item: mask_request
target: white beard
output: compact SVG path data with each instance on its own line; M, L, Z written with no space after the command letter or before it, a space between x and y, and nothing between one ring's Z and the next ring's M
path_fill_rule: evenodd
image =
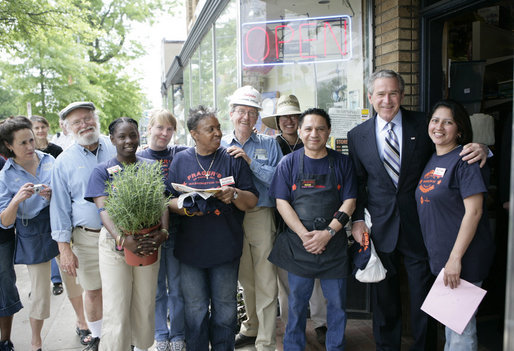
M83 136L80 135L80 132L84 131L84 130L92 127L85 128L81 130L76 134L72 131L71 133L75 141L80 145L85 146L93 144L98 142L100 134L100 129L98 123L97 123L93 132L91 132Z

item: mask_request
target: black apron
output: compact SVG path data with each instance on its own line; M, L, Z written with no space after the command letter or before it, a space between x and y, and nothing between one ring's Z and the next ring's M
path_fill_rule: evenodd
M298 276L309 278L332 279L340 279L346 277L348 272L347 241L344 229L337 233L328 243L324 252L318 255L309 253L304 247L301 238L289 228L288 228L278 236L268 259L276 265ZM325 229L330 223L334 214L339 208L341 204L334 167L334 160L332 156L328 155L329 167L329 173L324 175L303 174L304 150L299 155L299 171L295 184L294 199L291 205L302 223L308 231Z

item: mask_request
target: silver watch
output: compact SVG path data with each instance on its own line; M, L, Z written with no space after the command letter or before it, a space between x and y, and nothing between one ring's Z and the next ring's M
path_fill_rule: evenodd
M326 229L332 237L336 234L336 231L332 228L329 226L327 226Z
M237 199L239 195L237 191L238 190L233 189L235 190L233 194L233 200L236 200Z

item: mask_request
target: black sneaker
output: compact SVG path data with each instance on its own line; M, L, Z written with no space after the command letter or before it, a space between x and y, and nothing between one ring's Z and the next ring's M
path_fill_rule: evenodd
M315 328L316 336L318 343L322 344L323 345L325 344L327 329L327 327L326 326L323 326Z
M254 336L252 337L244 335L240 333L238 333L235 338L235 348L239 348L248 345L254 345L256 340L256 337Z
M85 351L98 351L100 340L100 338L98 337L93 337L87 346L82 350Z
M0 341L0 351L15 351L14 347L11 341L10 340L6 340L4 341Z

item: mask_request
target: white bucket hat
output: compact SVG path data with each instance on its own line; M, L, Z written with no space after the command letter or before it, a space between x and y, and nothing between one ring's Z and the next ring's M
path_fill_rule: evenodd
M279 98L277 105L277 113L266 117L262 117L262 122L268 127L274 129L279 130L278 123L278 117L288 115L299 115L303 112L300 109L299 101L295 95L284 95Z

